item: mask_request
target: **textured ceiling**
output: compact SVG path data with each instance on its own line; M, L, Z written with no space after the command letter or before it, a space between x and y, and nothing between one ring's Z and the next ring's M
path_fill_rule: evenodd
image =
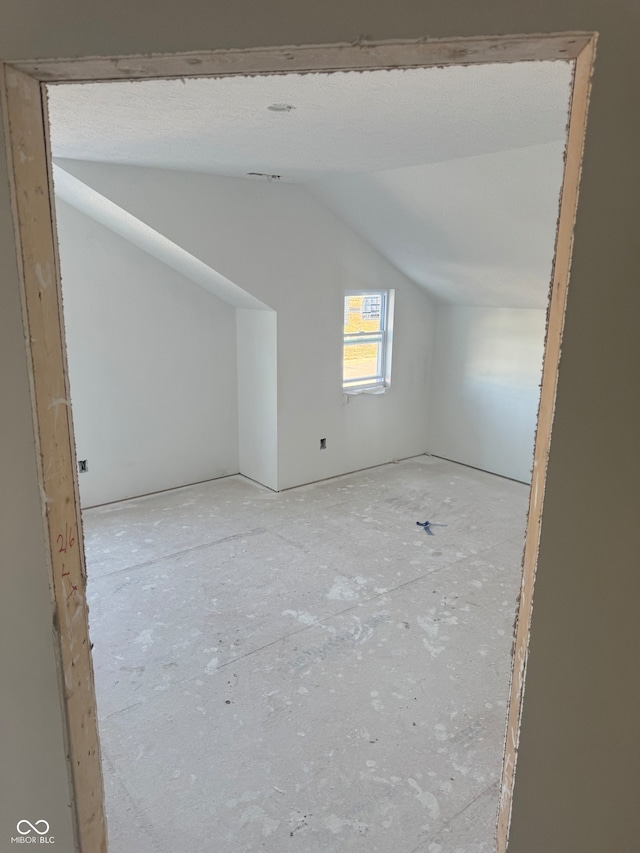
M53 155L64 158L103 161L244 176L250 171L282 175L282 179L303 180L328 174L376 171L418 165L556 141L564 138L571 65L563 62L532 62L478 66L320 74L149 81L49 86ZM275 112L267 108L278 103L296 107L289 111Z
M479 66L341 73L58 85L48 86L53 153L55 157L203 172L245 178L252 172L281 176L281 180L301 183L408 277L441 301L466 305L545 308L551 271L572 70L567 62L531 62ZM293 109L270 110L272 105L287 105Z

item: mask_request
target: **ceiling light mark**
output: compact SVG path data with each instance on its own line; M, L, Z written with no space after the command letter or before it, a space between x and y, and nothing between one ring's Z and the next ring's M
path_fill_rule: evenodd
M279 180L281 179L281 175L275 174L271 174L256 172L248 172L247 175L250 176L254 176L266 178L268 181Z

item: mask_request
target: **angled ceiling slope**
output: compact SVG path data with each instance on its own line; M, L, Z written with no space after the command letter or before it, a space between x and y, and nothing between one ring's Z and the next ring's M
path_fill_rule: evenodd
M572 70L568 62L529 62L478 66L243 77L56 85L48 87L53 151L57 157L209 173L248 179L249 173L280 176L280 180L302 184L404 274L440 301L466 305L544 308L551 271Z
M227 303L238 308L267 309L266 305L175 243L62 168L54 162L53 168L55 196L114 232Z
M443 303L473 306L545 309L552 272L556 226L564 163L564 141L419 166L329 178L308 185L312 192L410 279Z

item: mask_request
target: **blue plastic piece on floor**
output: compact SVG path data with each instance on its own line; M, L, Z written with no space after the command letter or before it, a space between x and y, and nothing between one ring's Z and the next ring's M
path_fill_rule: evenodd
M435 535L432 529L431 530L432 526L444 527L448 526L446 524L434 523L429 521L421 522L417 521L416 524L424 529L425 533L432 536Z

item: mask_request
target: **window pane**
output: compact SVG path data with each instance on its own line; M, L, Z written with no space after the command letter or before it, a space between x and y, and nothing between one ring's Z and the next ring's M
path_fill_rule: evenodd
M343 387L356 389L383 386L385 378L386 330L387 291L364 291L357 293L345 293L344 306Z
M383 300L381 292L367 294L349 295L345 296L345 323L344 330L345 334L352 334L360 332L371 332L380 331L383 327Z
M369 378L373 381L380 378L381 352L381 341L358 344L344 344L343 378L344 384L359 379Z

